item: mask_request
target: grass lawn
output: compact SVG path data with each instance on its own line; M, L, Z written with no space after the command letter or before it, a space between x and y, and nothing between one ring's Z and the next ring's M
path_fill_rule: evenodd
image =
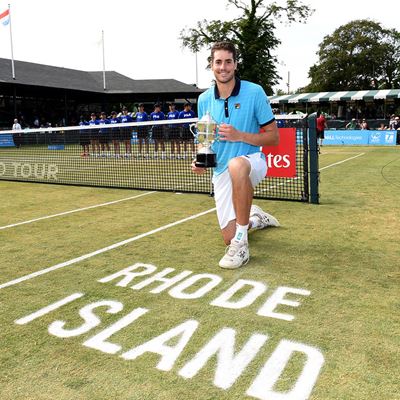
M399 245L400 149L379 147L325 147L320 157L321 179L321 205L258 199L256 203L278 218L283 227L250 232L250 263L237 271L222 270L217 265L225 250L218 231L213 199L207 195L110 189L0 181L1 204L0 225L0 394L1 400L54 399L215 400L242 399L399 400L400 355Z

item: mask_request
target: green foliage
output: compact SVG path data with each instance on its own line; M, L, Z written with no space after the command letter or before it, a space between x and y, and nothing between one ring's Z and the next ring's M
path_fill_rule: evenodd
M241 78L255 82L263 86L268 94L272 94L272 87L278 83L280 78L276 67L277 61L274 51L280 43L279 39L274 34L276 21L286 18L287 23L298 22L305 22L313 10L296 0L287 0L285 5L279 5L275 2L269 2L265 0L227 0L229 5L236 7L242 14L239 18L229 21L214 20L210 21L204 20L198 22L196 27L182 30L180 37L183 47L188 47L191 51L196 52L205 47L210 48L213 43L224 40L230 41L235 44L238 50L238 73Z
M384 29L379 23L367 20L355 20L336 29L333 34L325 37L318 52L319 59L318 63L312 66L308 72L312 82L306 88L309 92L342 90L381 89L398 87L400 83L400 33L395 30Z

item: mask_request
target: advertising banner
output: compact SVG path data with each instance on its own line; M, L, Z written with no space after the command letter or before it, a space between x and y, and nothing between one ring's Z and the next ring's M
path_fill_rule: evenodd
M263 153L265 154L268 168L266 177L296 177L296 128L279 128L280 142L278 146L267 146L262 148Z
M323 145L368 145L369 131L365 130L341 130L337 131L325 130L325 138L323 141Z
M381 145L385 146L396 145L396 131L376 130L378 131L369 131L369 145Z
M15 145L14 143L12 134L0 134L0 147L14 147Z
M382 130L341 130L335 131L331 130L327 130L325 133L325 138L323 142L324 145L372 145L389 146L396 145L396 137L397 133L396 131Z

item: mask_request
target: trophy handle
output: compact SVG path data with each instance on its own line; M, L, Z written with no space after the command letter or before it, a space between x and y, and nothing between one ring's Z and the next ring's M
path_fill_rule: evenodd
M193 136L196 138L196 133L191 129L196 126L196 123L191 123L193 124L189 124L189 129Z

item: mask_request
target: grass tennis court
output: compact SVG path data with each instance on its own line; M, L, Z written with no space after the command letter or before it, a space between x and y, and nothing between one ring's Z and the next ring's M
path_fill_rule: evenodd
M321 205L260 200L255 202L279 219L283 227L252 232L250 238L251 259L247 266L236 271L222 270L217 266L225 247L220 237L212 198L205 195L63 186L0 181L1 204L0 223L0 396L1 400L30 399L99 399L170 400L195 398L199 400L266 399L399 399L400 355L399 245L400 152L398 148L368 147L323 147L320 157L321 181Z

